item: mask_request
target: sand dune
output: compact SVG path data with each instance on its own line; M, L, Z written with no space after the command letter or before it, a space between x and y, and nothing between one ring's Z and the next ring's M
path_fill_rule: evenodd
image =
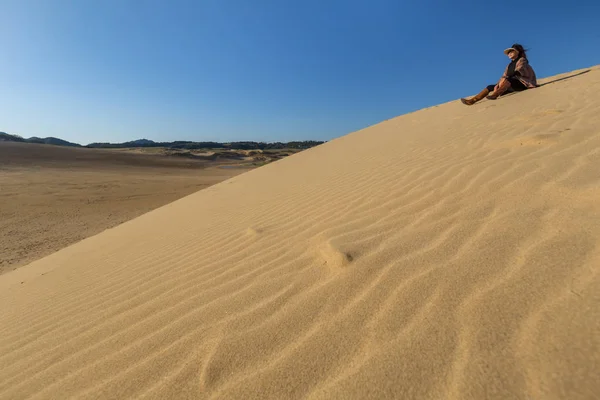
M27 264L88 237L92 236L168 203L248 170L217 168L224 163L202 161L155 155L121 153L110 150L65 147L0 141L0 274Z
M589 72L519 94L467 107L455 101L395 118L228 180L174 202L62 250L18 270L0 276L0 398L287 399L598 399L600 388L600 67Z

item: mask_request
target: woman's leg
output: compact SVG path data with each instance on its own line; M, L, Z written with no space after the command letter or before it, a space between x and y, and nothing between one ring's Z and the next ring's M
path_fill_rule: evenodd
M501 78L497 85L495 87L491 94L486 97L489 99L494 100L496 99L510 88L511 88L511 83L508 79L504 78Z
M475 96L470 99L460 98L461 102L466 105L472 105L486 97L490 92L494 90L495 85L488 85L488 86Z

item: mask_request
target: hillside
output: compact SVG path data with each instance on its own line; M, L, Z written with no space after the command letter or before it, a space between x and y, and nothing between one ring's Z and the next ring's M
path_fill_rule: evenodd
M394 118L237 176L155 210L0 277L0 398L231 399L570 399L596 399L600 390L600 187L600 67L544 79L540 88L467 107L457 100Z
M78 144L70 142L57 138L53 137L39 138L38 137L24 138L17 135L12 135L4 132L0 132L0 141L11 142L33 143L38 144L46 144L59 146L80 147L82 146Z

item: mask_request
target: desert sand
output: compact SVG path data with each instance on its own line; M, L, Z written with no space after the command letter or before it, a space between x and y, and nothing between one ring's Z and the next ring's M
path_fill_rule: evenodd
M0 399L104 398L194 399L597 399L600 394L600 72L599 66L541 80L550 83L533 90L468 107L457 100L394 118L227 180L142 215L0 277Z
M215 161L206 161L184 158L126 154L114 150L85 149L23 143L0 142L0 274L19 267L154 209L250 169L223 169L226 163Z

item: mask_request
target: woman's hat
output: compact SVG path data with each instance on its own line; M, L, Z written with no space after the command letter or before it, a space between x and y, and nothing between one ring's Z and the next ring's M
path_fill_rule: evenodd
M504 54L507 55L512 51L516 51L518 52L518 50L517 50L513 47L509 47L511 48L508 48L504 50Z

